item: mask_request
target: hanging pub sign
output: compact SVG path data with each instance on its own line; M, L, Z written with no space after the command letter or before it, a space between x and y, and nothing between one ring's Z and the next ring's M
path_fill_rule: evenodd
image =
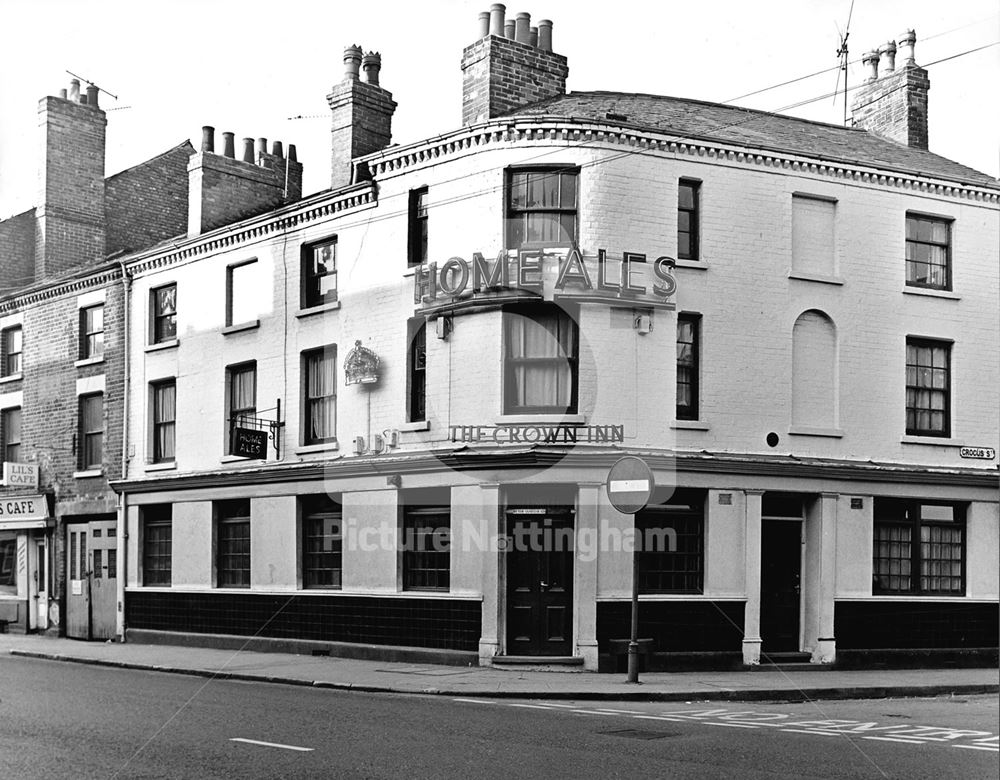
M551 301L603 302L613 306L675 308L673 297L676 290L673 258L661 256L649 261L645 254L626 251L619 256L609 255L605 249L598 249L596 255L586 255L575 246L501 251L492 261L476 251L470 261L454 256L441 264L429 263L416 267L414 274L414 301L423 312L460 309L464 305L497 298L499 293L514 291L523 294L532 294Z
M3 462L2 479L0 479L0 484L10 487L17 487L37 490L39 482L39 470L37 464L32 464L9 462Z
M232 430L232 455L253 459L267 459L267 444L269 432L265 430L235 426Z

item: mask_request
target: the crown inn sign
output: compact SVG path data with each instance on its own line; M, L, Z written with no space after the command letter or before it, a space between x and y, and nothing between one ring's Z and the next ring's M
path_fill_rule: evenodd
M616 258L600 248L594 256L585 255L576 247L501 251L492 262L479 252L473 253L471 262L461 257L453 257L441 264L427 263L417 267L414 274L414 301L425 312L446 308L484 298L496 298L498 293L513 291L541 296L547 300L563 300L581 302L601 302L614 306L642 306L673 309L676 281L673 275L674 260L666 255L647 262L647 255L626 251Z
M453 442L472 443L487 442L497 444L516 443L539 444L622 443L624 439L624 425L544 425L510 424L508 425L449 425L449 439Z

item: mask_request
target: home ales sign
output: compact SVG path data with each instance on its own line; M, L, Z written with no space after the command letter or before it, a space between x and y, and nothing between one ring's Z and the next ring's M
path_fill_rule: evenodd
M427 263L417 267L414 274L414 301L425 311L448 308L464 302L497 298L499 293L513 291L541 296L546 300L561 300L584 302L602 302L616 306L640 306L673 309L676 283L673 273L675 261L666 255L647 262L647 255L626 251L619 257L611 256L602 248L593 256L585 255L576 247L502 251L491 261L476 251L470 261L460 257L451 257L443 263Z

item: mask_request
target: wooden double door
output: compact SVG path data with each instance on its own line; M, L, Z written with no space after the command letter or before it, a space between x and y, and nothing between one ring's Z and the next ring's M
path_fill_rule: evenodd
M573 626L574 527L572 512L564 508L513 507L507 510L507 548L505 553L507 598L506 603L506 654L512 656L572 656Z
M66 605L66 629L68 637L92 640L113 639L116 633L117 601L117 521L114 515L97 515L88 520L68 521L66 528L66 580L67 584Z

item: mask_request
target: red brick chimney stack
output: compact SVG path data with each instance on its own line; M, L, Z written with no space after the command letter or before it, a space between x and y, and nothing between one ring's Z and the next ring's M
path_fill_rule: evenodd
M79 79L72 79L67 97L48 96L40 101L38 110L40 127L39 190L35 215L35 280L55 276L82 265L103 258L106 244L105 188L105 162L106 114L99 108L97 87L89 84L85 94L81 94Z
M928 149L928 106L929 78L926 70L917 66L914 56L915 32L908 29L896 42L890 41L863 56L863 63L867 69L865 83L855 94L852 115L854 125L915 148ZM899 67L895 66L897 52L900 60Z
M565 94L568 66L566 57L552 52L552 21L541 19L536 27L531 26L529 13L520 13L513 19L506 19L506 6L494 3L489 11L487 25L485 12L479 14L478 32L481 38L464 50L462 59L463 81L463 124L471 124L495 117L516 113L517 109L542 100Z
M344 51L344 78L327 97L332 114L331 141L331 187L338 188L369 177L367 170L354 170L353 159L385 149L391 143L391 120L397 105L392 99L392 94L380 85L381 55L375 51L364 54L359 46L353 44ZM364 79L358 78L363 66Z

